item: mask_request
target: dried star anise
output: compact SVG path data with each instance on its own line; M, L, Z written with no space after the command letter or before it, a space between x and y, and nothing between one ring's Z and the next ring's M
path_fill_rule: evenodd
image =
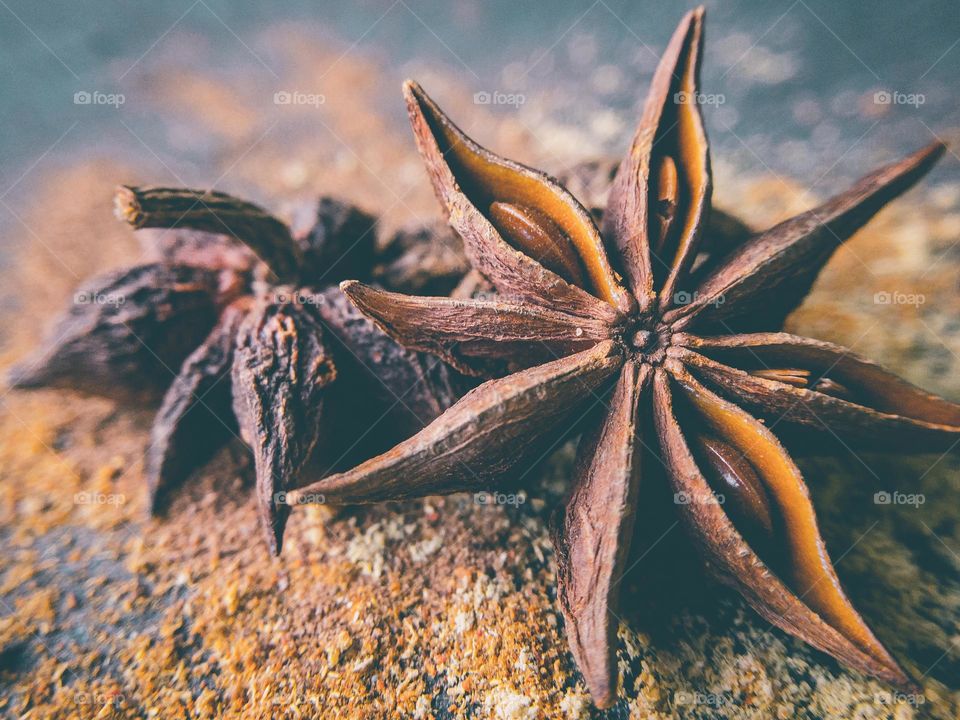
M286 224L252 204L221 193L185 189L121 187L116 196L117 216L144 232L149 262L96 279L75 296L75 305L58 324L49 343L11 373L14 387L59 386L136 402L163 399L152 428L145 469L153 514L166 510L172 490L237 432L253 451L260 513L270 549L278 554L289 509L281 496L309 461L322 473L345 467L386 448L426 425L454 401L462 389L441 362L398 346L358 312L331 283L344 276L370 276L376 264L374 217L329 196L319 200L302 232L292 233ZM386 265L411 263L401 252L393 252ZM405 250L421 253L418 243L409 242ZM432 240L429 229L417 237L426 242ZM409 290L419 287L398 283L393 286Z
M536 456L600 399L580 442L572 491L554 529L560 604L572 653L598 706L610 706L617 697L616 616L620 581L629 547L643 462L664 463L686 528L710 570L773 624L859 670L904 688L912 681L871 632L844 594L821 537L808 492L799 470L761 418L809 425L879 449L955 442L960 435L960 407L922 391L843 347L779 332L747 332L779 328L787 314L799 304L831 254L886 203L916 183L945 150L937 143L873 173L821 206L731 246L708 236L712 176L707 141L697 102L703 30L702 8L685 16L665 51L629 152L619 166L599 229L589 213L564 187L543 173L497 156L464 135L417 85L408 81L404 90L418 148L450 224L464 240L468 258L501 295L482 299L410 297L347 281L341 288L360 309L406 347L436 354L464 372L492 378L467 394L430 425L383 455L301 490L359 503L491 487L514 467Z

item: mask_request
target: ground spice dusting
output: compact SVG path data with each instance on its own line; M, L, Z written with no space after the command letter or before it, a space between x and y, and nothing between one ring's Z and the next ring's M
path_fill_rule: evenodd
M515 505L489 505L469 494L356 509L317 507L291 516L282 557L272 559L260 543L252 485L253 461L240 443L228 443L171 505L167 520L148 520L143 474L152 410L119 410L108 401L49 391L5 394L0 414L0 682L0 715L29 718L249 718L376 717L593 718L590 698L566 648L555 593L555 564L548 531L548 510L560 501L573 456L568 447L542 470L543 480ZM639 569L657 583L629 582L618 640L619 693L627 702L615 717L948 718L959 712L954 654L923 679L927 700L920 707L897 700L885 685L852 674L774 630L731 596L711 585L706 606L692 592L675 606L649 590L680 569L655 563L655 551ZM960 222L960 190L921 191L905 198L840 251L788 327L882 357L901 374L949 397L960 397L957 255L948 252ZM919 483L928 502L913 515L884 516L871 532L871 488L849 488L854 460L813 459L804 463L828 542L853 549L842 563L845 586L884 641L923 672L951 647L960 600L955 553L923 529L926 524L956 549L956 459L948 456ZM19 260L6 270L8 286L28 297L3 350L4 368L36 342L36 334L80 278L136 259L135 242L108 216L114 178L140 179L135 171L81 158L51 176L24 217L72 268L67 270L24 230ZM329 173L336 143L279 132L240 162L236 175L268 197L276 188L311 196L335 188L360 204L375 198L366 169L349 163ZM385 127L375 67L345 58L330 81L350 89L350 108L334 107L326 119L342 138L374 137L383 167L399 169L418 163L403 126ZM260 131L254 109L229 95L230 84L198 76L190 85L165 89L180 113L213 114L195 95L215 92L218 107L238 105L229 124L209 121L206 130L238 155ZM744 178L720 161L715 169L720 207L737 207L757 223L771 223L796 212L800 189L770 197L769 180ZM941 302L921 316L905 306L883 308L868 300L875 292L909 292L931 258L942 258L922 279L923 291ZM302 77L338 56L284 33L284 49ZM415 174L411 198L384 220L395 227L434 210L425 177ZM500 135L514 138L515 156L534 161L519 129L506 127ZM928 464L899 459L889 472L921 474ZM291 168L291 144L302 140L303 163ZM863 324L884 323L885 334L862 335ZM80 247L75 238L97 235L97 245ZM928 246L910 250L916 237L930 238Z

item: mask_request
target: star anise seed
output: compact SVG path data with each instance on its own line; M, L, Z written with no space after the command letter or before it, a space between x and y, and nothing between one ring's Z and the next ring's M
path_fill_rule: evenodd
M853 667L904 689L914 684L866 625L844 593L818 530L810 495L796 466L761 418L815 426L878 447L950 444L960 436L960 407L922 391L841 347L780 332L746 333L757 328L776 329L801 300L832 253L886 203L916 182L944 152L938 142L880 170L818 207L729 248L706 237L712 187L708 146L698 105L704 10L686 15L665 50L630 149L617 170L599 230L591 214L553 178L487 151L461 132L416 83L405 83L404 92L419 151L449 223L463 239L470 262L503 296L474 300L398 296L352 281L341 286L358 307L406 347L434 353L464 370L492 378L461 399L423 431L356 468L306 486L302 491L358 503L488 488L539 451L600 397L605 404L580 441L572 491L554 529L560 604L572 653L597 706L611 706L617 694L616 634L619 586L631 539L644 447L659 447L652 461L665 464L683 524L714 575L737 590L766 620Z

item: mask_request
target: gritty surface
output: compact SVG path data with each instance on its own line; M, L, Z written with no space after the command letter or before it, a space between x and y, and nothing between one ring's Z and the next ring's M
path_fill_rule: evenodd
M152 412L65 393L4 391L0 412L0 715L31 718L238 717L590 718L596 716L568 653L554 593L555 566L546 528L570 476L571 448L562 448L537 480L523 477L524 501L496 506L466 495L359 509L314 508L293 513L282 558L269 559L256 526L251 463L238 441L227 447L179 494L166 520L147 520L142 461ZM824 443L824 454L799 456L837 569L856 606L896 656L923 682L926 698L893 697L883 685L852 674L764 623L730 593L702 580L671 517L640 524L625 583L619 654L623 683L610 718L951 718L960 711L960 462L957 455L905 457L856 456L842 446ZM348 100L323 108L294 108L268 135L242 88L183 69L178 81L151 87L175 123L189 123L220 149L210 181L230 170L224 189L247 190L283 214L295 200L333 191L385 216L385 228L438 212L406 127L382 117L382 93L400 102L398 89L380 87L375 66L352 60L339 62L333 82ZM938 394L960 401L960 252L960 186L926 184L889 209L838 253L788 328L852 347ZM137 259L137 241L109 215L114 184L167 181L108 160L83 158L50 172L18 213L17 254L3 277L3 367L24 355L82 278ZM553 169L574 158L531 149L565 144L531 144L526 125L488 116L447 78L419 76L471 132L503 154ZM717 204L762 227L811 205L816 199L780 179L746 177L717 157ZM294 36L285 43L292 83L337 58ZM915 497L884 504L873 496L882 491Z

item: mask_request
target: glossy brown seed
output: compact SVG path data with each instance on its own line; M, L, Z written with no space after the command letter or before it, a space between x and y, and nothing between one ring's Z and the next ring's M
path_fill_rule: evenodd
M701 462L700 468L708 482L722 500L725 510L742 534L752 542L760 541L771 544L775 541L773 517L770 502L762 482L755 469L744 456L733 447L715 436L700 434L690 439L694 450Z
M589 160L578 163L561 170L557 175L559 182L563 185L588 208L598 225L602 226L608 197L620 162L615 158L605 158L598 160ZM720 207L712 206L698 248L701 255L696 267L691 266L691 273L698 276L720 258L741 245L756 232L748 224L731 212Z
M814 377L810 370L798 368L765 368L750 371L750 374L756 377L772 380L800 388L809 388L821 393L850 400L850 391L842 384L827 377Z
M673 222L676 216L679 197L678 179L676 163L670 156L664 156L658 159L655 182L651 189L655 194L654 210L652 214L653 224L651 231L651 245L655 254L660 255L668 241Z
M656 301L662 311L672 304L677 287L694 262L708 213L712 184L708 145L699 109L699 72L703 41L703 8L698 8L685 16L676 30L654 75L648 97L629 152L622 162L612 187L604 217L604 234L618 250L624 261L624 268L642 312L649 311ZM658 253L656 241L650 237L650 228L659 226L654 219L660 197L657 185L660 160L669 154L677 166L678 204L673 231Z
M878 676L902 688L913 688L912 682L876 638L845 596L819 531L807 488L795 464L769 430L736 406L720 398L695 381L679 362L670 360L654 379L655 419L664 455L675 490L691 501L677 505L699 548L719 579L739 589L750 604L770 622L827 651L853 667ZM782 578L771 572L718 503L698 467L673 410L676 394L693 407L702 427L720 435L746 457L760 477L782 521L781 539L784 548L786 570Z
M507 242L521 250L572 284L583 286L585 282L580 262L571 241L559 227L544 213L532 207L503 202L493 202L488 211L491 221Z
M750 374L756 377L772 380L801 388L809 388L811 375L809 370L794 368L785 369L783 368L763 368L763 369L750 370Z
M575 315L612 319L633 306L631 298L616 276L605 253L603 241L588 212L564 189L545 174L497 156L467 137L439 108L415 82L404 83L404 93L418 147L426 162L435 191L453 228L463 238L467 255L473 265L502 292ZM567 282L532 258L506 243L484 214L493 201L508 202L534 208L548 216L571 240L590 279L590 291ZM541 288L539 293L530 292L532 287Z

